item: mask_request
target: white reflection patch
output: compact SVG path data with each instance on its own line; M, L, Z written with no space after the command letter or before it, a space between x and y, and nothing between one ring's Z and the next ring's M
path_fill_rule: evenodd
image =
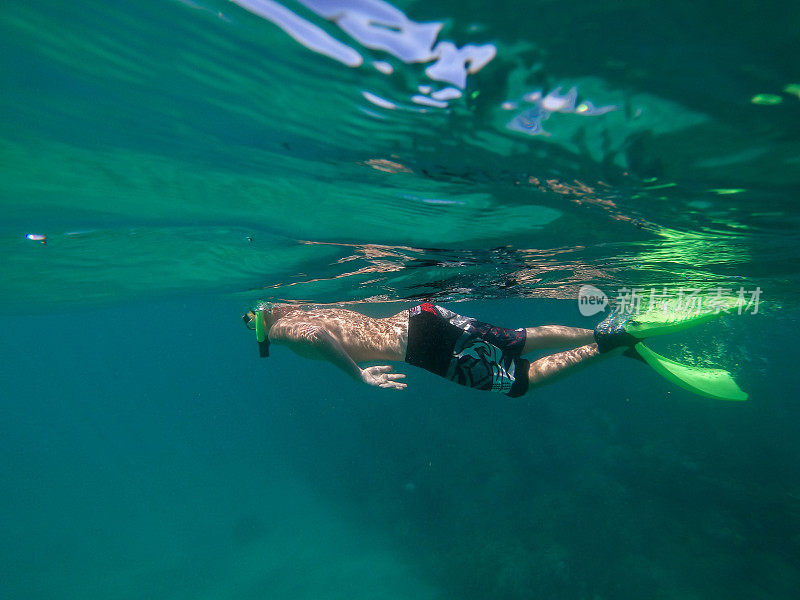
M294 39L311 50L334 59L350 67L359 67L363 62L363 58L356 50L334 38L317 26L300 17L280 4L271 0L230 0L234 3L251 12L272 22L282 29Z
M364 90L361 92L365 99L366 99L377 106L387 109L398 109L397 105L388 100L387 100L368 91Z
M448 106L448 102L435 100L427 96L419 95L413 95L411 99L414 103L427 106L438 108L445 108Z
M381 0L297 0L304 6L321 17L333 22L345 33L362 46L371 50L384 51L406 63L424 63L434 61L425 71L427 77L432 80L450 84L462 90L466 87L467 76L480 70L496 56L496 48L493 44L456 46L451 41L437 41L444 22L419 23L411 20L399 9ZM350 67L359 67L364 63L361 53L350 45L338 40L317 26L273 0L232 0L237 5L272 22L309 49L334 59ZM449 100L460 98L462 94L457 89L449 87L430 98L423 96L412 96L413 102L439 108L447 108ZM389 62L376 60L371 63L376 70L388 76L395 70ZM371 98L366 98L377 105L382 106Z
M559 86L544 96L541 90L532 91L523 96L523 101L533 105L517 115L506 125L508 129L530 135L551 135L543 128L543 122L556 112L561 113L589 116L601 115L619 109L617 105L609 105L597 107L590 101L586 100L576 106L578 94L577 87L572 86L566 94L561 93L563 87ZM512 110L519 106L517 102L507 101L501 106L506 110Z

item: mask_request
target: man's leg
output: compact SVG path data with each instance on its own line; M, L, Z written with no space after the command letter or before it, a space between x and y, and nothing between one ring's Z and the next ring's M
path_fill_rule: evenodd
M529 389L548 384L572 374L588 366L599 362L608 357L620 355L625 349L620 348L608 352L600 353L595 342L574 349L546 356L530 363L529 372Z
M526 341L522 353L523 355L536 350L551 348L557 348L568 347L575 348L589 344L594 342L593 330L557 325L545 325L531 328L526 328Z

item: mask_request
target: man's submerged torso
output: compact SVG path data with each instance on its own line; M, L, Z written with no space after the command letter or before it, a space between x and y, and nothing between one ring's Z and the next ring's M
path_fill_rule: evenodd
M325 309L307 310L291 307L279 307L275 325L292 329L299 333L320 326L336 339L355 362L363 362L380 360L405 361L408 333L408 311L404 310L390 317L382 318L373 318L354 311L342 309Z

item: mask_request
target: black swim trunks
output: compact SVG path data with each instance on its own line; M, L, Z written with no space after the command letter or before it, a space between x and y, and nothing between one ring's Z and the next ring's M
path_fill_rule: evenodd
M442 307L428 303L424 303L409 310L409 324L406 362L419 367L468 387L504 393L510 397L524 396L528 388L528 370L529 362L520 356L526 340L526 330L501 328L456 314Z

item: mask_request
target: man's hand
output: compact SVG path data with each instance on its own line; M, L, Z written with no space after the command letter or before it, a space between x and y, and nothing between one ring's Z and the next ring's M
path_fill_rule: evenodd
M389 389L405 389L408 385L396 380L404 378L407 375L400 373L391 373L392 367L388 365L382 366L372 366L361 370L362 380L369 385Z

